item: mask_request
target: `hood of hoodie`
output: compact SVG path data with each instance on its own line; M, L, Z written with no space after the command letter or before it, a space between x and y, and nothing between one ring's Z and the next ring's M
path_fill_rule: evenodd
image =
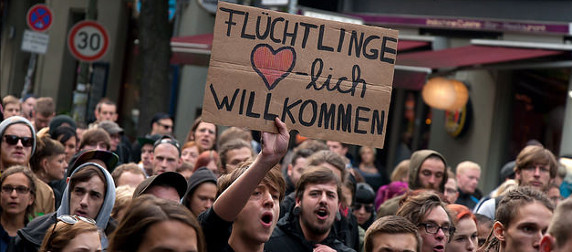
M103 167L96 163L88 162L77 167L73 172L70 177L73 177L73 175L84 168L88 166L94 166L100 169L103 173L107 181L106 182L107 185L106 192L103 203L95 220L97 225L100 230L105 230L108 224L110 218L111 212L115 202L115 185L112 177L110 173ZM57 211L57 216L66 215L70 215L70 193L69 182L65 188L62 198L61 204ZM107 249L107 238L104 234L102 237L102 246Z
M439 186L439 192L444 193L444 187L448 179L448 176L446 168L447 167L447 163L444 157L439 153L435 151L431 150L420 150L415 152L411 156L410 160L409 173L409 188L412 190L420 189L424 189L420 183L418 173L421 166L424 161L430 157L437 157L441 159L445 165L445 169L441 183Z
M183 198L182 204L187 207L190 203L190 201L187 197L193 194L194 192L198 187L200 185L206 182L210 182L215 184L216 186L217 182L217 178L212 171L205 167L200 167L202 168L197 169L191 176L188 181L188 185L187 190Z

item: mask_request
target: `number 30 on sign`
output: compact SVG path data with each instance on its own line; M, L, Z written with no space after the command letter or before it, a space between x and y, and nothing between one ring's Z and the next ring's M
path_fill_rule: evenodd
M107 51L109 44L109 37L107 32L102 25L94 21L82 21L73 26L68 35L68 47L72 55L77 59L81 61L91 62L99 60Z

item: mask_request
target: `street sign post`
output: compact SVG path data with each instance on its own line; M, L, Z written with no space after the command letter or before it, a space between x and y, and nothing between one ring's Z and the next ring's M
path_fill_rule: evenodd
M81 21L72 27L68 36L68 47L72 55L77 59L81 61L91 62L99 60L107 51L109 44L109 37L105 28L97 22L93 21Z
M26 16L26 20L27 24L32 31L43 32L50 28L53 20L53 15L50 9L46 5L42 4L36 4L29 9Z

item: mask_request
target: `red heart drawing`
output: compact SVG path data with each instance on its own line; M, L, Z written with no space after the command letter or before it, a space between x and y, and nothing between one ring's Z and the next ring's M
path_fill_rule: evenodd
M274 50L269 44L259 44L254 47L251 54L251 63L253 68L262 78L269 90L272 90L278 83L280 81L289 75L295 64L296 58L295 50L291 47L282 47L276 50Z

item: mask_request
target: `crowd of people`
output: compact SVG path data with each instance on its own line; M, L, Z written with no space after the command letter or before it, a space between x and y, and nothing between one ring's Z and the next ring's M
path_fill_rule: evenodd
M366 251L449 252L472 251L572 251L572 199L566 199L560 189L565 186L566 169L550 151L536 141L524 147L515 159L500 170L503 182L488 195L478 189L481 172L480 165L469 160L460 163L453 169L448 166L445 155L433 150L418 150L397 165L389 177L376 160L376 148L359 146L358 158L354 159L348 153L350 146L336 141L324 141L290 136L287 126L277 118L274 123L278 133L261 132L259 141L254 140L252 131L231 126L220 133L217 126L197 118L184 139L173 138L173 117L165 113L157 113L150 122L151 132L131 142L117 122L117 105L109 99L103 98L95 108L95 121L83 127L67 115L56 115L52 98L28 96L21 98L7 96L2 99L2 118L0 129L0 252L121 251Z

